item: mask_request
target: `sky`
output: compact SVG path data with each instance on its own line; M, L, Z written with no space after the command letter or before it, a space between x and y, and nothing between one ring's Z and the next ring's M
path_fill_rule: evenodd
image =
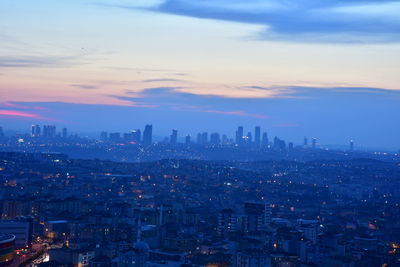
M246 133L258 125L272 137L277 136L299 144L304 136L317 138L321 144L347 144L352 138L358 146L400 149L400 1L374 0L120 0L2 0L0 5L0 125L6 130L28 131L31 124L53 124L76 132L127 131L152 123L156 135L169 135L172 128L177 128L180 135L195 134L199 131L219 132L233 136L237 125L244 125Z

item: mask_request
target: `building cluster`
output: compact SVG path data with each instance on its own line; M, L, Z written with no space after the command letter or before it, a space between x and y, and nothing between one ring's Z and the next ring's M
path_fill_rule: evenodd
M369 160L349 160L301 162L287 161L244 162L229 161L167 160L137 163L121 163L109 161L71 159L62 154L48 153L33 154L10 152L0 154L0 264L32 262L37 266L134 266L157 267L161 266L308 267L320 266L357 267L396 266L400 264L400 230L399 213L400 198L399 185L400 169L398 163Z

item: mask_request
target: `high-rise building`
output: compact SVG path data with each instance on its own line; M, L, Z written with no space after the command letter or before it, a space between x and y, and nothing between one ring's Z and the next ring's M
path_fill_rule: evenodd
M151 145L152 143L152 125L147 125L146 124L145 129L143 133L143 144L146 145Z
M175 128L174 130L173 128L172 133L170 137L170 143L173 145L177 144L178 134L178 132Z
M131 133L132 141L136 143L140 143L141 141L141 133L140 129L135 129L131 131Z
M354 142L352 139L350 142L350 151L354 151Z
M317 141L317 139L316 138L312 138L312 148L315 149L316 149Z
M39 125L32 125L31 130L31 136L34 137L40 137L41 133L41 130Z
M244 209L246 217L245 229L243 230L251 232L256 231L260 231L266 225L270 223L271 219L271 209L268 203L264 202L249 201L244 203Z
M203 134L199 133L197 135L197 144L201 145L202 143L202 135Z
M289 142L288 147L289 151L292 151L294 147L294 146L293 142Z
M115 133L110 133L109 136L109 140L115 142L120 141L121 139L121 133L117 132L113 132Z
M264 132L262 138L262 146L268 146L269 140L268 141L268 136L267 132Z
M191 141L191 136L190 135L186 135L185 139L185 143L186 145L190 145Z
M250 132L249 131L246 137L247 143L251 144L253 142L252 137L252 133Z
M228 144L229 142L229 140L226 134L223 134L222 137L222 144Z
M219 237L224 238L230 233L233 233L239 230L240 222L239 218L240 216L235 213L232 209L224 209L219 212L218 217L217 233Z
M3 130L3 129L0 125L0 138L3 138L5 136Z
M274 140L274 149L279 150L284 150L286 149L286 145L285 141L280 139L281 138L275 137Z
M68 137L68 135L67 128L63 128L62 131L62 138L64 138L64 139Z
M241 144L243 143L244 130L242 126L239 126L236 132L236 144L240 145Z
M304 147L307 147L308 145L308 138L306 137L304 137L304 144L303 142Z
M255 129L254 141L255 145L259 146L261 143L261 128L260 126L256 126Z
M207 132L203 132L201 136L201 141L203 145L206 145L208 142L208 134Z
M220 144L221 142L219 133L212 133L210 136L210 143L216 145Z
M100 134L100 140L105 141L109 140L108 139L108 133L106 131L102 131Z
M56 126L54 125L44 125L43 128L43 137L46 138L52 138L56 137Z

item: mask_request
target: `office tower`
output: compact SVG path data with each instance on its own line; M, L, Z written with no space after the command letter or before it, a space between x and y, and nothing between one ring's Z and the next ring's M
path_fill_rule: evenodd
M146 124L145 129L143 133L143 144L146 145L151 145L152 143L152 125L147 125Z
M191 141L191 136L189 135L188 134L185 138L185 143L186 145L190 145Z
M352 139L350 142L350 151L354 151L354 142Z
M67 129L68 128L63 128L62 131L62 138L64 138L64 139L68 137L67 134L68 134Z
M121 134L118 132L114 132L116 133L110 133L109 136L109 140L115 142L120 141L121 137Z
M199 133L197 135L197 144L201 145L202 143L202 135L203 134Z
M3 138L5 136L3 130L3 129L0 125L0 138Z
M289 142L288 147L289 151L292 151L294 147L294 146L293 142Z
M240 145L241 143L242 145L243 139L243 133L244 131L242 126L239 126L237 131L236 132L236 144Z
M222 144L228 144L229 142L229 140L226 134L223 134L222 137Z
M316 137L315 139L314 137L312 140L312 148L315 149L316 149L317 141Z
M308 141L307 137L304 137L304 144L303 142L304 147L307 147L308 145Z
M131 131L131 139L133 140L130 140L136 143L140 143L141 141L141 133L140 129L135 129Z
M247 143L250 144L253 142L252 137L252 133L250 132L248 132L247 137Z
M128 142L132 142L133 141L133 137L132 133L124 133L123 136L124 141Z
M41 133L41 130L39 125L32 125L31 130L31 136L34 137L40 137Z
M105 141L109 140L108 139L108 133L106 131L102 131L100 134L100 140Z
M210 143L216 145L220 144L221 142L219 133L212 133L210 136Z
M178 139L177 135L178 133L176 129L174 129L173 128L172 133L170 137L170 143L173 145L177 144L177 137Z
M205 145L208 143L208 133L207 132L203 132L202 135L201 140L202 138L202 144Z
M281 150L285 150L286 148L286 144L284 140L282 140L277 137L275 137L274 140L274 149Z
M264 132L262 138L262 146L268 146L269 140L268 141L268 136L267 132Z
M256 126L255 129L254 142L256 146L259 146L261 143L261 128L260 126Z
M44 125L43 128L43 137L48 138L54 138L56 135L56 126L52 125Z
M275 136L274 139L273 146L275 149L279 149L280 145L280 139L279 138Z

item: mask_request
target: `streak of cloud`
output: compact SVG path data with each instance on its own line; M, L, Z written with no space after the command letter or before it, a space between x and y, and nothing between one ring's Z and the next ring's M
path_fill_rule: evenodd
M328 0L324 1L306 0L289 0L285 1L275 0L270 1L254 0L205 0L201 1L185 0L166 0L152 7L142 7L133 6L127 3L110 5L116 7L128 9L138 9L197 18L219 20L260 25L266 28L257 38L267 40L280 40L300 42L358 43L400 42L400 22L397 17L400 10L400 2L389 0Z

